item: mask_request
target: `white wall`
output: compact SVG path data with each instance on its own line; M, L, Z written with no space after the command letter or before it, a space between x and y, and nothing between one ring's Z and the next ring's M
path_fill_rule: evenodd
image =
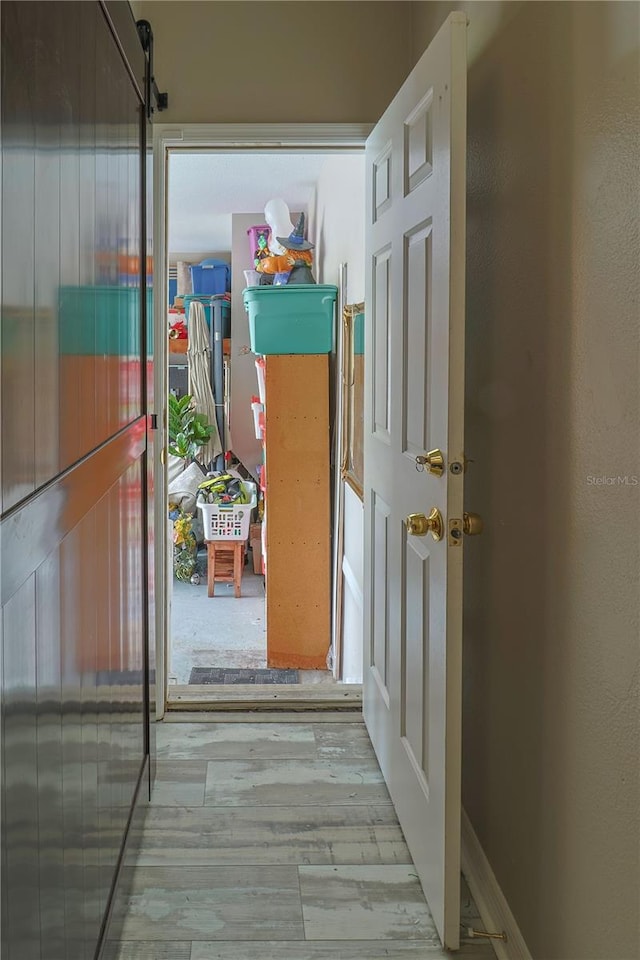
M251 214L232 214L232 243L231 358L231 414L230 431L233 452L257 479L256 466L262 462L261 442L255 438L254 420L250 404L251 396L258 393L258 388L255 364L256 355L251 352L250 343L248 317L244 307L242 292L246 285L243 270L252 268L249 240L247 234L248 227L264 224L264 211Z
M339 264L347 262L348 266L348 302L358 302L364 300L364 223L365 213L364 154L361 150L359 154L333 155L327 157L317 182L314 208L311 219L316 249L315 253L316 279L321 283L338 284Z
M201 252L179 252L171 251L169 252L167 261L169 265L174 265L179 261L183 261L192 264L198 264L207 259L213 258L223 260L228 263L232 262L230 251L225 251Z
M327 157L317 181L315 199L310 221L316 245L315 258L315 274L319 283L338 284L340 263L347 263L347 303L364 301L365 272L364 243L365 209L364 154L360 152L354 155L332 155ZM348 682L362 682L363 609L362 604L363 578L363 504L349 487L345 485L344 504L344 554L342 562L343 581L342 640L343 679Z
M342 615L343 629L342 679L346 682L361 683L363 670L363 538L364 513L363 504L349 485L345 484L344 494L345 504L344 554L342 563L343 583L343 610Z

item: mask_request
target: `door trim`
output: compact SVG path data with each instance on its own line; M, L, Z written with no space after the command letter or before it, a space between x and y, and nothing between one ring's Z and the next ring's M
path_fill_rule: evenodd
M161 463L162 452L167 446L166 409L168 388L167 377L166 298L165 279L168 263L166 223L168 195L167 180L169 151L178 149L245 150L281 149L289 151L298 149L302 152L323 150L331 151L363 149L373 124L330 124L157 124L153 126L154 184L154 218L153 239L154 262L153 300L154 308L154 380L158 422L158 441L155 446L156 494L154 503L156 567L158 574L156 586L156 717L160 720L164 716L168 701L167 523L164 514L168 484L166 464Z
M462 807L461 816L461 867L486 930L493 932L506 934L507 941L491 940L498 960L533 960L516 921L466 812Z

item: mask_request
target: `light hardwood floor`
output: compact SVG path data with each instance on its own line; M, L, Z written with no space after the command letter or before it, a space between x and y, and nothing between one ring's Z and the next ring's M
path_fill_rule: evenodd
M381 773L363 723L347 717L335 723L315 713L288 723L242 716L237 722L167 723L158 724L158 776L154 796L140 830L138 848L125 865L104 960L362 960L437 960L450 956L441 947ZM463 945L458 957L483 959L495 957L487 941L467 940L468 926L482 927L466 884L461 877Z

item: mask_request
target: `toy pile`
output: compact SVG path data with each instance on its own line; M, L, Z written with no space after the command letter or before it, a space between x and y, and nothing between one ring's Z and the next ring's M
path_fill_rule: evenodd
M197 502L212 504L244 504L249 502L250 498L242 481L239 477L228 474L219 474L208 478L198 485Z
M180 319L171 324L169 328L169 338L179 340L187 340L188 336L186 324L184 320Z
M312 272L314 244L305 239L305 214L301 213L295 226L289 221L289 210L284 201L278 199L269 202L265 208L265 216L271 228L268 241L268 250L261 248L259 257L254 257L255 269L260 276L260 285L311 284L317 283ZM277 235L284 225L289 235Z
M173 521L173 540L174 544L173 567L176 578L184 582L192 580L195 571L197 556L197 546L196 537L192 527L193 517L179 510L169 514Z

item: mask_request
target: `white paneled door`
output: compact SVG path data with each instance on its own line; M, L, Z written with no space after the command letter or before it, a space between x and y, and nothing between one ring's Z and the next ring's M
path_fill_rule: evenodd
M364 704L365 719L440 936L446 948L459 948L459 907L460 833L463 482L466 87L466 16L453 12L405 82L367 141L367 235L365 457L365 597Z

